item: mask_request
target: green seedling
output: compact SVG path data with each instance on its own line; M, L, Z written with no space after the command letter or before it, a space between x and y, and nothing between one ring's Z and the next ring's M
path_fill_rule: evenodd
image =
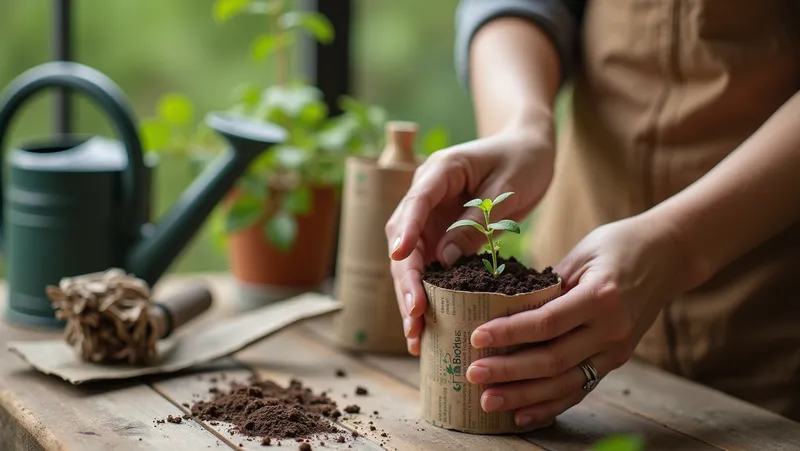
M505 264L497 266L497 256L501 246L501 242L494 239L493 235L496 230L506 231L518 234L520 233L520 228L518 224L512 220L508 219L504 219L494 223L491 222L490 215L492 208L506 199L514 193L512 192L508 192L498 195L494 200L488 199L474 199L464 204L464 207L477 207L483 212L485 220L485 227L477 222L469 219L464 219L457 221L450 226L447 230L448 231L458 227L467 226L473 227L485 235L489 243L483 245L483 249L491 253L492 261L484 258L482 260L487 270L495 277L501 274L505 268Z

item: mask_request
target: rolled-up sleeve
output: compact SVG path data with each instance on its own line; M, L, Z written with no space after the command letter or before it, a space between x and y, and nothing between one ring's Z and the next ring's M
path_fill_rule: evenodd
M581 7L577 8L580 12L576 14L576 9L568 7L564 0L460 0L456 10L455 64L459 81L465 87L469 88L470 45L475 34L484 25L495 18L511 16L526 18L536 23L553 42L561 62L562 72L562 80L568 77L574 65L579 29Z

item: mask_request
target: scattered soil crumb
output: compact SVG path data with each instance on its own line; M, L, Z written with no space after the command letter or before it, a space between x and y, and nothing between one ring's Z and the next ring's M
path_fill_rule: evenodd
M354 437L358 437L359 435L359 433L358 432L354 430L351 435Z
M383 437L388 437L388 434L384 432L380 434L382 438Z
M261 439L261 445L264 446L270 446L271 444L271 438L269 437L265 437Z
M306 443L302 443L299 447L299 450L304 451L311 451L312 448L311 448L310 444Z
M342 377L346 377L346 373L345 371L341 369L337 369L336 372L336 376L341 378Z
M627 389L624 389L622 393L626 396L630 395L631 391L630 390L626 388Z
M356 395L366 395L368 394L368 390L365 388L361 386L357 386L355 392Z
M342 437L341 435L337 437L336 440L339 443L345 443L345 439L343 435Z
M370 431L375 431L378 429L374 426L370 426Z
M379 415L379 413L376 409L373 413L375 415Z
M344 412L351 414L358 414L360 411L360 406L353 404L354 405L349 405L344 408Z
M180 416L176 416L168 415L168 416L165 421L176 424L180 424L182 423L182 419Z
M185 402L181 404L183 405L181 406L188 408L190 408L191 407L189 403Z
M228 391L218 391L211 401L197 401L191 408L193 415L205 421L213 420L231 423L230 433L238 433L252 437L268 437L272 439L298 438L303 439L316 434L331 433L333 428L325 417L337 417L342 415L336 408L336 403L326 396L317 395L298 380L292 380L286 388L272 381L253 378L249 384L232 383Z

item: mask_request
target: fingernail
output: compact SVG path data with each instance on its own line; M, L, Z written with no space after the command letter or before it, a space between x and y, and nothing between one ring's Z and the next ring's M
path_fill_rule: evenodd
M449 243L443 250L443 256L444 262L443 262L445 266L450 266L455 263L456 260L461 257L462 254L460 249L453 243Z
M482 403L484 411L488 412L492 412L497 410L501 408L504 402L503 398L498 396L494 396L490 395L485 397Z
M406 338L408 337L411 325L411 318L407 317L403 319L403 322L404 334Z
M413 297L410 293L406 293L404 296L404 300L406 305L408 315L409 314L410 315L414 307L415 306Z
M473 333L471 337L471 343L473 347L479 348L483 348L491 346L493 339L491 335L487 332L480 329L476 329Z
M390 256L394 254L399 248L401 243L401 237L397 237L394 241L390 252Z
M467 371L466 375L468 380L472 383L481 383L485 382L489 380L490 374L489 370L483 367L477 366L470 366Z
M532 417L531 417L527 415L521 415L516 419L516 424L520 427L524 427L528 426L533 422Z

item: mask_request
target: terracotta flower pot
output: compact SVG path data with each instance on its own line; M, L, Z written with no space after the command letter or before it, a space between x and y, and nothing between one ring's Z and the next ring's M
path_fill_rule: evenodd
M421 380L422 418L435 426L475 434L497 434L520 433L549 426L552 421L523 428L518 427L514 420L514 410L488 413L483 410L480 403L482 393L492 385L486 384L471 384L466 377L466 371L473 362L487 356L511 353L523 346L500 348L476 349L470 345L470 337L476 328L492 319L538 308L561 294L561 279L555 274L552 278L539 279L547 282L532 291L510 295L497 292L480 292L443 288L425 280L423 284L429 303L424 316L424 327L421 338ZM466 274L460 270L462 279L471 275L480 276L484 266L476 256L471 256L473 274ZM454 269L464 264L463 260L454 265Z
M297 235L291 248L284 251L272 244L264 232L264 224L271 212L251 226L230 236L228 253L230 269L239 286L240 298L246 302L261 303L279 299L306 291L319 290L329 276L338 230L338 221L339 199L334 187L314 187L311 211L307 215L297 216ZM270 205L277 205L280 194L271 194Z

